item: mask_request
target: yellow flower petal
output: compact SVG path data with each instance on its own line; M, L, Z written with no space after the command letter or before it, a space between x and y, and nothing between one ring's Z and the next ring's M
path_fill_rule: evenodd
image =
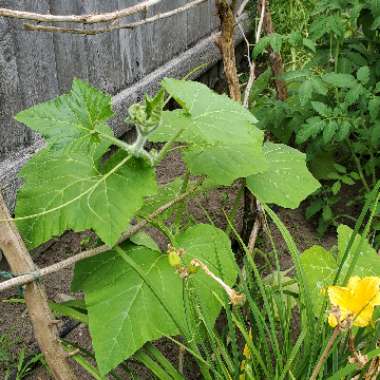
M328 294L330 301L333 306L337 307L340 313L340 322L344 320L350 315L353 319L353 326L363 327L367 326L371 321L375 306L380 305L380 278L372 276L361 278L357 276L353 276L349 280L347 287L333 286L328 287ZM329 315L328 320L329 324L334 328L338 323L336 313Z
M333 314L329 314L328 318L328 322L331 327L334 328L338 325L338 322L336 316Z
M347 287L333 286L329 286L328 289L328 294L331 304L335 305L340 307L340 309L349 309L351 302L350 300L352 295L350 291Z

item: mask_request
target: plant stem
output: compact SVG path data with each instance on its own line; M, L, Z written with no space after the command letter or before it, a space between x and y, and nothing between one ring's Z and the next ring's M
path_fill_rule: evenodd
M161 150L156 158L155 157L154 164L155 166L159 164L165 157L168 152L172 146L183 132L184 131L183 127L182 129L179 129L177 133L167 142L166 143Z
M112 135L110 135L100 132L97 133L102 137L110 141L113 145L117 146L123 150L127 151L129 153L131 149L131 145L130 145L123 141L117 138Z
M372 148L369 153L370 155L370 163L372 178L372 185L374 186L376 184L377 180L376 172L375 167L375 159Z
M183 218L184 206L184 201L182 202L180 202L177 207L177 212L175 222L175 227L180 226L180 224ZM182 184L179 195L183 194L187 191L189 183L190 177L190 171L188 170L187 169L184 175Z
M340 332L340 328L337 326L334 330L334 331L327 344L317 364L314 369L310 378L310 380L315 380L317 379L323 365L328 357L335 342Z
M237 213L241 204L241 200L245 190L245 181L240 187L235 199L234 202L233 206L228 216L229 219L233 222L235 221ZM228 236L229 236L231 232L231 228L229 224L228 223L225 231Z
M370 189L367 181L364 175L363 169L361 165L360 161L356 155L356 153L355 153L351 143L347 138L346 141L347 145L351 152L356 166L362 183L364 187L367 192L370 192Z

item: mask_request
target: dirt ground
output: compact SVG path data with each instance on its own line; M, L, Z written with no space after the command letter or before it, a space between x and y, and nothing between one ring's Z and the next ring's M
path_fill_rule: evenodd
M2 351L8 352L12 360L16 360L21 350L25 348L27 353L37 352L38 348L34 340L31 325L24 305L10 303L5 301L10 298L17 296L17 289L12 289L0 295L0 312L0 337L6 337L5 341L0 341L0 379L5 379L6 368L1 360ZM290 231L301 251L314 244L322 244L327 247L332 246L335 242L335 235L328 236L321 242L315 233L315 227L305 221L302 210L279 210L278 214ZM237 185L231 189L214 191L206 197L201 197L195 201L191 202L190 210L192 215L199 221L208 222L201 205L207 209L211 217L219 227L224 228L226 224L222 208L227 209L226 202L232 204L236 193ZM77 253L82 249L80 241L90 233L77 234L69 232L50 246L45 252L35 255L35 262L40 267L45 267ZM71 295L70 290L70 284L72 276L73 268L67 268L55 274L48 276L43 279L49 299L61 302ZM167 158L158 169L157 172L160 183L166 183L183 173L184 167L177 153ZM91 341L86 326L80 325L67 336L68 340L76 342L85 349L91 350ZM285 269L290 265L290 259L287 254L285 245L278 233L273 227L273 234L279 250L282 254L282 263ZM167 342L161 341L159 345L163 352L176 363L178 354L177 348ZM32 380L46 380L50 378L45 369L41 368L26 378ZM188 372L188 380L200 379L191 363ZM75 370L79 378L84 380L91 379L80 367L76 366ZM0 270L7 270L4 260L0 264ZM242 210L240 210L237 217L238 226L242 215ZM166 245L161 236L159 243L162 246ZM142 378L149 379L147 372Z

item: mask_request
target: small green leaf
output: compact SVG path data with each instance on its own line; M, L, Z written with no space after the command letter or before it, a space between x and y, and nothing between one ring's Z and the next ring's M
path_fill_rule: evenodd
M265 154L268 161L269 167L268 171L261 174L254 175L247 178L247 186L254 195L264 203L274 203L283 207L290 208L297 208L302 201L320 187L319 182L311 175L306 166L305 155L298 151L285 145L280 144L266 143L264 147Z
M334 163L334 167L337 171L338 172L342 174L348 173L347 172L347 171L346 167L337 163Z
M321 116L327 118L331 115L332 110L324 103L315 101L312 101L311 103L314 110Z
M280 35L276 33L273 33L269 35L270 41L270 45L274 52L276 53L280 53L281 51L282 44L283 40L283 37Z
M364 66L360 68L357 73L357 79L364 85L368 83L370 78L370 71L368 66Z
M360 180L360 175L356 172L350 172L350 175L352 179L356 181Z
M313 117L308 119L306 124L302 125L300 130L298 132L297 130L296 140L297 144L302 144L312 137L314 137L322 130L323 130L325 124L326 124L324 120L323 120L319 117Z
M374 147L378 147L380 143L380 122L377 122L371 129L371 138L370 136L371 145Z
M334 195L337 195L339 192L341 188L341 182L339 181L337 181L332 185L331 190Z
M351 131L351 123L347 120L343 120L341 124L338 126L338 130L336 134L336 140L339 142L344 141L349 135Z
M253 58L255 59L265 51L270 45L270 38L269 36L265 36L261 38L260 39L256 44L253 50Z
M307 38L303 38L303 45L314 53L316 52L316 43L312 40Z
M349 74L335 73L328 73L324 75L323 75L322 79L327 83L333 86L340 88L351 88L358 84L357 83L356 79L351 75Z
M375 122L377 119L380 112L380 97L373 97L368 103L368 108L371 120L371 121Z
M315 155L310 163L310 168L314 176L319 180L335 180L340 178L340 174L336 172L335 163L335 159L334 155L330 152L321 152Z
M338 129L338 125L336 121L334 120L330 120L329 123L326 124L323 130L323 142L326 144L330 143L333 138L335 134Z
M327 25L327 19L324 17L320 17L315 20L312 23L310 27L310 34L314 40L318 40L319 39L328 32Z
M287 37L287 39L290 45L294 47L298 47L303 44L302 43L303 40L302 35L300 32L291 32Z
M324 222L328 222L332 220L333 220L334 216L333 212L330 206L326 205L323 207L322 216Z
M281 74L281 79L285 80L286 81L291 81L301 79L303 79L310 76L310 71L308 70L302 70L298 71L298 70L293 71L294 70L287 72L282 75Z
M317 200L312 202L307 208L305 212L305 216L307 220L311 219L314 216L323 208L323 201L320 199Z
M354 185L355 183L355 181L348 176L343 176L341 179L342 182L347 185Z
M300 102L302 106L305 106L312 97L313 91L313 82L310 80L305 80L301 85L298 90L298 95L300 99Z
M360 96L364 94L365 93L365 89L362 85L358 83L357 85L349 89L345 96L345 103L349 106L353 105L355 103L359 100Z
M378 0L369 0L368 3L369 3L369 7L371 11L373 16L376 17L380 16L380 1Z
M327 95L328 91L328 89L327 87L320 77L314 76L311 79L312 85L315 92L320 95Z
M263 92L263 91L267 89L270 84L270 81L272 77L272 72L271 68L267 68L264 72L259 75L255 81L255 85L253 86L252 87L250 97L251 101L257 99Z

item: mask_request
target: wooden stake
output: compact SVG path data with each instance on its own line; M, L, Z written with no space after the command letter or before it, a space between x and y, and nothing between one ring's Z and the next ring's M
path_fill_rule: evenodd
M284 66L281 54L271 51L269 56L272 68L272 72L276 78L280 77L284 71ZM271 13L269 7L269 0L267 0L267 3L265 11L264 23L263 24L265 33L268 35L274 33L274 28L272 20ZM287 87L285 81L279 79L275 79L275 83L277 94L278 99L283 101L288 98L288 92ZM262 6L259 1L258 6L258 11L260 15Z
M49 308L46 294L43 285L36 280L25 286L24 294L25 300L28 311L33 327L35 337L50 369L53 375L56 380L75 380L76 378L69 365L66 353L58 341L58 331L52 314ZM0 223L0 246L11 269L14 274L36 271L36 267L13 221L6 206L2 196L0 193L0 219L4 219L8 221Z
M221 51L223 58L224 68L229 88L230 97L236 101L241 102L241 94L239 81L236 64L235 48L233 39L234 29L236 22L232 6L230 6L227 0L217 0L216 6L221 23L221 35L216 43Z

